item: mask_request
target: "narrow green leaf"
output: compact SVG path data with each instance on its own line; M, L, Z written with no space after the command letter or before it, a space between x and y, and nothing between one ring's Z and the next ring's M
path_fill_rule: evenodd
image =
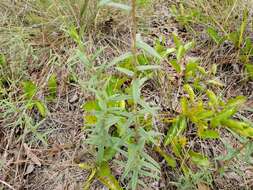
M57 79L55 74L52 74L49 79L48 82L48 87L49 93L52 98L55 98L57 93Z
M128 69L121 67L117 67L114 69L118 70L118 71L123 73L131 77L132 77L134 76L134 72Z
M68 31L69 36L79 45L81 44L81 39L77 31L76 27L72 26L71 26Z
M97 172L95 168L93 168L92 167L91 172L88 177L86 181L85 182L84 187L83 185L83 190L90 190L90 186L93 181L95 178L96 172Z
M245 64L245 66L248 78L252 80L253 80L253 64Z
M113 2L109 3L108 2L107 6L110 6L114 8L121 9L127 11L131 11L131 7L125 4Z
M77 51L77 55L80 60L87 68L91 68L92 65L91 64L89 60L85 54L79 50Z
M173 39L177 49L179 49L179 47L183 45L183 44L180 38L174 33L171 35L173 35Z
M6 65L6 60L4 55L2 54L0 54L0 67L2 64L2 66Z
M173 168L177 167L176 166L176 161L173 157L169 155L159 147L157 145L155 148L155 151L159 153L165 160L168 166L172 167Z
M185 52L186 51L188 51L194 47L195 43L193 42L188 42L188 43L184 45Z
M216 30L210 27L207 29L207 33L217 45L221 44L222 38L221 36L220 38L220 36Z
M248 20L249 12L247 8L245 8L243 15L243 20L240 27L240 35L238 45L238 47L239 49L243 41L243 36L246 29Z
M218 132L213 130L203 130L205 131L201 131L199 134L199 136L203 139L218 139L220 136Z
M179 63L184 56L186 51L184 47L185 46L180 45L182 46L179 46L176 57L177 57L177 60Z
M210 163L208 159L209 158L199 153L193 151L189 151L189 154L192 161L194 163L197 165L207 167L211 164Z
M149 55L154 57L158 59L158 60L162 60L162 58L158 52L153 48L149 45L147 43L143 42L140 36L137 36L137 44L136 44L138 48L139 48L143 50L149 54Z
M173 59L175 60L172 60L169 62L174 69L175 69L177 73L180 73L181 71L182 70L180 64L176 61L178 60Z
M186 73L193 72L194 74L196 70L198 65L199 65L198 61L194 60L190 60L187 64L185 70Z
M144 78L140 79L136 79L132 81L132 91L133 101L136 103L138 103L141 98L140 99L142 85L144 84L147 79L145 76Z
M170 144L171 144L171 143L175 137L176 137L182 134L185 129L186 129L187 125L186 118L184 117L178 117L177 119L172 125L168 131L165 139L164 144L166 146Z
M107 67L111 67L123 61L132 57L132 53L130 52L128 52L124 54L118 57L117 57L110 62Z
M140 65L142 66L137 66L137 70L142 71L151 70L155 70L163 68L162 67L158 65Z
M236 32L233 32L228 35L228 39L234 44L234 46L238 47L239 45L239 41L240 35L238 31L234 31Z
M121 9L127 11L131 11L131 7L125 4L114 2L111 0L101 0L98 5L99 6L109 6L114 8Z

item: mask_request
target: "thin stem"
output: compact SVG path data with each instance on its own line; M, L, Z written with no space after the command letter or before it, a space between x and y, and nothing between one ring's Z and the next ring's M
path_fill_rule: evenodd
M16 189L10 185L6 182L0 179L0 183L1 183L9 188L9 189L14 190Z
M133 68L135 72L136 70L136 67L138 63L137 58L137 51L136 40L137 26L136 9L136 0L131 0L132 7L131 14L132 21L131 34L132 40L131 38L132 43L132 47L133 61ZM135 73L134 78L136 77L136 72Z
M131 10L132 25L131 28L131 45L133 57L133 61L132 64L134 72L133 81L136 80L137 76L137 67L138 63L137 56L137 49L136 40L137 26L136 9L136 0L131 0L132 9ZM137 129L139 124L138 117L136 117L135 124L135 137L136 141L138 141L139 137ZM137 113L137 103L135 102L133 106L133 112L136 113Z

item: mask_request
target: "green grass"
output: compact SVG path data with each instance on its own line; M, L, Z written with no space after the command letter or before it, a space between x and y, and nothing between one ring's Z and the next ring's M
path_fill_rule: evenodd
M25 187L46 189L55 188L60 182L76 184L78 189L103 188L96 180L111 189L138 189L148 187L155 188L154 182L159 181L165 185L159 189L199 189L203 187L218 188L237 186L221 176L229 176L229 172L241 173L251 164L252 130L252 111L243 105L251 105L252 61L253 54L251 5L249 1L237 0L216 0L162 1L152 2L148 0L136 0L136 10L132 9L128 1L113 1L71 0L28 0L13 2L2 0L0 6L0 121L4 137L0 142L0 156L5 155L7 160L0 160L0 189L5 184L18 188L19 183ZM55 175L54 181L45 176L45 172L52 173L61 170L51 168L52 164L64 168L61 175ZM170 29L177 28L167 36L161 33L160 28ZM152 21L162 24L150 29ZM157 31L158 40L148 32ZM241 183L251 179L241 176ZM172 15L163 15L165 9ZM132 16L137 14L137 20Z

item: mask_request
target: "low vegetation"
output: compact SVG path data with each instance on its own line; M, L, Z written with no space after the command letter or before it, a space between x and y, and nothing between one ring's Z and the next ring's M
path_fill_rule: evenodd
M134 190L141 189L251 189L253 176L252 168L253 106L253 37L252 2L245 0L210 0L168 1L134 0L128 1L96 0L61 0L15 1L1 0L0 5L0 105L0 189L109 189L113 190L128 189Z

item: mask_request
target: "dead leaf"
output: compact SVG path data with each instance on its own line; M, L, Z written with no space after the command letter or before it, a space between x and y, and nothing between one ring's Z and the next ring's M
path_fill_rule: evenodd
M62 184L58 184L55 188L54 190L64 190L64 185Z
M27 157L31 159L34 163L35 164L39 166L41 166L41 163L38 157L33 153L32 152L31 150L25 142L24 145L23 144Z
M207 185L203 183L199 183L198 186L198 190L211 190L208 185Z
M27 175L33 172L35 168L34 164L29 164L27 168L26 169L25 175Z

